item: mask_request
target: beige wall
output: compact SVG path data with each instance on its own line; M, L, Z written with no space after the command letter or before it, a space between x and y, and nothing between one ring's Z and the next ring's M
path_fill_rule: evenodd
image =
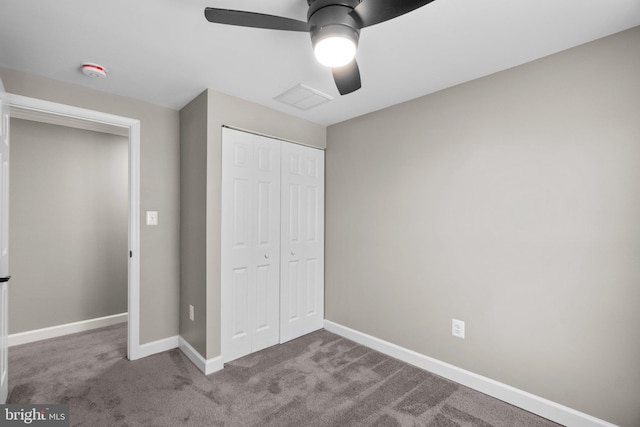
M640 323L640 28L636 28L552 56L396 106L329 127L326 158L326 318L330 320L626 427L640 425L640 335L636 329ZM466 340L451 337L451 318L466 321Z
M128 194L128 139L125 137L11 118L10 235L12 281L9 296L9 333L16 333L127 312Z
M141 259L140 288L141 292L140 333L141 344L172 336L178 335L179 301L179 115L177 111L131 99L6 69L0 69L0 74L7 92L95 110L141 120L141 222L140 241ZM145 210L159 210L159 226L149 227L144 225Z

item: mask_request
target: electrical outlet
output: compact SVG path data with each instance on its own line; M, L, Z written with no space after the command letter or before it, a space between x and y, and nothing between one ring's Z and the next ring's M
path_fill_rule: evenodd
M189 305L189 317L191 321L194 321L194 307L193 305Z
M159 225L158 224L158 211L146 211L146 225L155 226Z
M465 322L460 320L454 319L452 319L452 335L463 339L465 338Z

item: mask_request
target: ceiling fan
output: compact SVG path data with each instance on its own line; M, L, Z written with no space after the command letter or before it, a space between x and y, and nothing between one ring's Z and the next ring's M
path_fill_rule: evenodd
M307 0L308 5L307 22L289 18L245 11L205 7L205 16L208 21L215 23L258 28L305 32L310 33L316 59L323 65L331 68L335 83L341 95L346 95L361 88L360 74L355 55L361 29L392 19L412 11L433 1L434 0Z

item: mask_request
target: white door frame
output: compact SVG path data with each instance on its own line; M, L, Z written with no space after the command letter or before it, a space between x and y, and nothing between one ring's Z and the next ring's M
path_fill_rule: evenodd
M130 255L128 273L128 335L127 356L130 361L143 357L140 347L140 121L134 119L67 105L13 94L3 93L1 98L11 107L91 122L105 124L128 129L129 137L129 219L128 230Z

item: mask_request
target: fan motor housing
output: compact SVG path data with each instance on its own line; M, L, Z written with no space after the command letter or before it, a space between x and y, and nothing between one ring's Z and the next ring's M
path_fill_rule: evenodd
M350 8L351 10L361 3L361 0L306 0L309 6L308 15L308 19L317 11L325 7L332 6L342 6Z
M353 40L357 46L359 38L359 29L357 23L349 14L360 2L360 0L308 0L309 5L308 18L308 23L312 25L311 34L311 39L313 45L325 37L339 35L347 37Z

